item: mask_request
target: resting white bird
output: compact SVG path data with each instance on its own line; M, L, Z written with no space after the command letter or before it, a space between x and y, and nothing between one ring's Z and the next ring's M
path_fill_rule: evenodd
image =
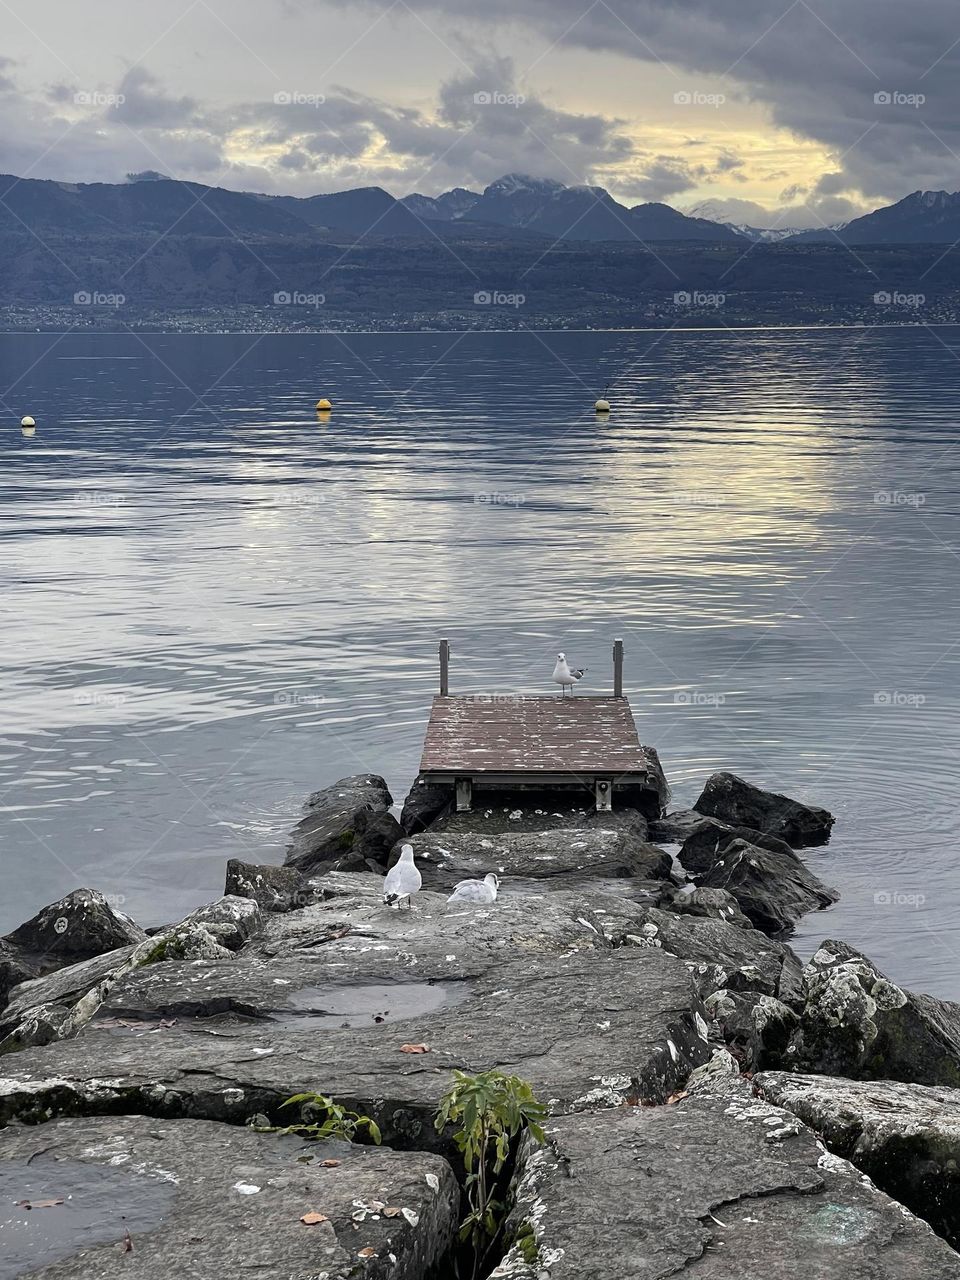
M557 660L552 677L552 681L561 685L561 696L563 696L566 688L570 687L572 693L574 685L582 679L586 669L571 669L567 662L565 654L561 652L557 656Z
M414 850L412 845L404 843L401 847L400 859L387 873L384 880L383 900L388 906L398 905L405 897L410 908L412 896L420 891L422 883L421 874L414 861Z
M455 903L459 902L481 904L491 904L496 900L499 886L499 878L495 873L489 873L483 880L473 879L462 880L455 885L453 892L448 898L448 903Z

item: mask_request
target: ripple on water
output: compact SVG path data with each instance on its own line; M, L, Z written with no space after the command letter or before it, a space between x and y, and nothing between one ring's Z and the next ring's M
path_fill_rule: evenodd
M723 767L830 807L840 817L832 844L809 859L845 895L837 906L802 923L797 946L838 931L901 980L959 998L953 926L960 894L953 764L958 745L955 568L950 521L960 503L957 443L960 367L933 333L915 330L492 335L404 334L262 338L148 336L148 347L120 336L12 337L0 355L3 375L39 410L37 437L0 436L6 475L0 567L6 610L0 669L7 694L0 780L9 817L0 834L7 879L0 928L9 928L61 893L92 881L147 923L160 923L220 891L225 857L277 858L304 794L346 773L382 772L400 799L415 774L441 634L451 637L453 689L540 692L558 647L588 666L592 693L610 687L610 639L624 636L627 685L644 740L660 748L679 805L693 801L710 771ZM337 407L325 424L314 416L318 367ZM589 405L610 382L615 412L598 422ZM178 379L212 389L199 406Z

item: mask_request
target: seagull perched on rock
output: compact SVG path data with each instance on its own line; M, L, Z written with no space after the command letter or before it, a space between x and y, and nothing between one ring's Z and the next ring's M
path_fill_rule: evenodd
M448 903L468 903L488 905L494 903L497 897L500 880L496 874L490 872L483 880L475 879L462 880L455 885L453 892L448 898Z
M571 669L566 659L565 654L561 652L557 656L557 660L552 677L552 681L561 685L561 696L564 696L566 687L570 687L572 695L573 688L582 678L587 669Z
M414 861L414 850L412 845L405 844L401 846L400 860L385 875L383 899L386 906L398 906L405 897L410 908L412 896L420 891L422 883L421 874Z

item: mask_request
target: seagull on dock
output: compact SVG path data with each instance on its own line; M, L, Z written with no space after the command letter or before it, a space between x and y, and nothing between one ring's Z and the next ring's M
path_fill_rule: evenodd
M405 843L401 848L400 860L387 872L384 881L383 901L386 906L398 906L405 897L410 909L412 896L421 890L422 876L414 861L414 847Z
M475 879L468 879L460 881L455 885L453 892L447 899L448 903L465 903L489 905L496 901L500 882L497 874L489 873L483 880Z
M572 696L574 686L581 680L587 669L571 669L563 652L557 654L557 660L552 677L553 681L561 686L561 696L564 696L566 688L570 687Z

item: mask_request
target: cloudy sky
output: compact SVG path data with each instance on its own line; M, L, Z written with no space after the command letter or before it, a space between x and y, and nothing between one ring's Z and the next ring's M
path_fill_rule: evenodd
M379 183L398 195L484 185L507 171L604 186L627 204L652 199L762 225L816 225L838 221L919 188L960 190L960 5L950 0L640 0L195 0L0 0L0 171L72 181L115 181L143 169L241 189L308 194Z

